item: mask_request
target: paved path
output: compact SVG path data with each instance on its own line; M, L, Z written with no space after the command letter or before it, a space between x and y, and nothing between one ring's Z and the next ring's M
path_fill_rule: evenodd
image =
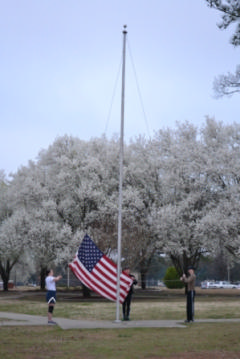
M76 328L80 329L107 328L126 328L155 327L166 327L170 328L172 327L185 328L184 323L179 321L173 320L141 320L137 321L133 320L129 321L113 321L105 320L107 321L93 320L75 320L63 318L58 318L54 317L54 322L55 320L60 328L65 329L72 329ZM40 325L47 325L47 319L46 317L31 315L4 312L0 312L0 326L16 326L27 325L31 326Z
M54 322L55 320L60 328L65 329L93 329L102 328L106 329L121 328L185 328L187 324L182 321L176 320L146 320L116 321L82 320L75 320L63 318L54 318ZM47 325L47 319L46 317L31 315L4 312L0 312L0 326L38 326ZM238 319L200 319L195 322L197 323L210 323L233 322L240 322L240 318Z

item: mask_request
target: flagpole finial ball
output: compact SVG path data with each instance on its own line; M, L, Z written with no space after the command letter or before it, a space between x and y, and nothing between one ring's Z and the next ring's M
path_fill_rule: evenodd
M124 25L123 28L123 33L127 33L127 25Z

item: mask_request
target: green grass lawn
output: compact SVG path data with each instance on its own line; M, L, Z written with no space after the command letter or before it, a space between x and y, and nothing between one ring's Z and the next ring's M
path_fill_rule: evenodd
M131 318L138 320L160 320L169 319L184 320L186 309L186 299L183 291L170 291L160 292L153 297L148 291L148 295L140 296L138 291L133 298L131 308ZM116 303L98 298L92 298L88 300L83 300L82 296L75 293L67 292L59 292L57 302L54 313L55 316L81 320L81 319L96 320L114 320L116 315ZM195 319L201 319L210 318L214 319L225 318L240 318L240 291L236 290L222 291L218 291L212 290L212 292L206 291L196 296L195 305ZM45 316L47 311L47 305L45 301L45 292L33 291L31 292L21 292L18 296L16 292L6 293L0 292L0 311L5 311Z
M57 327L2 327L0 330L0 357L6 359L68 359L72 358L97 359L107 358L112 359L118 358L123 359L184 358L191 358L195 359L200 358L208 359L217 358L240 358L240 343L239 339L240 323L229 324L219 324L214 323L208 324L196 324L190 325L185 329L169 328L114 329L71 330L64 331Z
M57 326L51 327L46 326L36 327L2 327L0 318L0 358L7 359L68 359L72 358L95 359L109 358L130 359L182 358L187 359L191 358L196 359L235 359L240 358L240 323L195 323L182 328L160 328L112 329L88 329L63 330ZM185 297L182 292L168 292L153 296L144 294L144 298L136 293L132 303L131 317L136 320L157 319L174 319L181 320L185 319ZM108 301L91 299L87 302L78 296L67 293L63 294L59 293L59 299L56 305L54 313L55 317L63 317L81 320L82 319L115 320L116 304ZM196 318L240 318L240 292L210 292L206 292L196 297ZM38 292L28 293L17 296L12 292L8 294L0 293L0 311L6 311L47 316L47 309L44 293Z

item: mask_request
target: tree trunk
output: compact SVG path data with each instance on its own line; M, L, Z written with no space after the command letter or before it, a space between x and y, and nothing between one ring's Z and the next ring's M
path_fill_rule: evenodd
M191 266L192 266L196 269L200 260L201 255L200 254L197 250L190 258L188 257L187 256L185 252L181 255L175 255L171 254L170 257L172 262L180 277L181 277L184 272L187 276L188 267Z
M6 267L5 269L1 262L0 263L0 272L3 282L3 289L4 291L8 291L8 285L10 274L10 270L11 270L9 261L8 259L6 263Z
M44 290L45 288L45 282L47 267L42 267L40 271L40 286L41 290Z
M154 253L154 251L151 256L147 259L144 258L140 263L140 267L141 283L141 287L143 290L146 289L146 275L150 266Z
M146 288L146 273L145 272L141 272L141 287L144 291Z
M8 291L8 280L9 282L8 278L3 278L3 289L4 291Z
M82 290L84 299L85 298L89 298L91 296L90 289L83 284L82 285Z

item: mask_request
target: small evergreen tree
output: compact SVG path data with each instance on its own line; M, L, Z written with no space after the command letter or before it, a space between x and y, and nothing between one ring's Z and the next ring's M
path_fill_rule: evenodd
M167 288L172 289L182 288L184 287L184 283L181 281L180 280L179 276L176 269L173 266L168 268L164 277L164 284L165 284Z

